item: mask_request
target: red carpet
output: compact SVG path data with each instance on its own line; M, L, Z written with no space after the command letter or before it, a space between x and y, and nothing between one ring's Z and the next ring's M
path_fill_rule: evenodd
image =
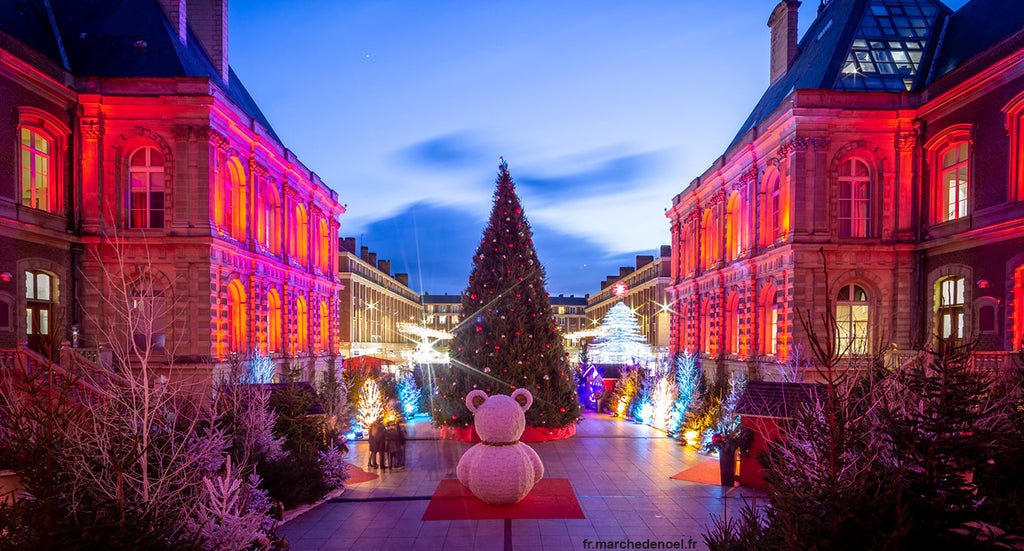
M373 480L379 478L378 474L368 472L353 464L348 463L350 478L346 481L346 485L356 484Z
M707 459L698 464L670 477L670 478L675 479L706 484L721 485L721 479L720 462L716 459Z
M421 520L480 520L503 519L582 519L586 518L583 513L570 482L563 478L543 478L533 488L530 493L519 502L508 506L491 506L476 498L469 490L456 479L445 479L440 482Z

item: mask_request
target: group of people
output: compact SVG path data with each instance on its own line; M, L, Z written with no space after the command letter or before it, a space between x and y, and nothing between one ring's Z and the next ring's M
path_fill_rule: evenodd
M386 425L377 419L369 428L368 438L370 451L369 468L374 469L378 468L385 469L397 469L405 467L406 430L403 424L396 422L390 423Z

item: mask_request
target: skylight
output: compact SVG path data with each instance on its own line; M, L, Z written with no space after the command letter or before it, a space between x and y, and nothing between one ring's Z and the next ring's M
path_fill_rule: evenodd
M922 57L926 49L939 9L928 0L871 0L863 14L849 52L843 64L835 89L840 90L864 90L897 92L911 90L917 79Z

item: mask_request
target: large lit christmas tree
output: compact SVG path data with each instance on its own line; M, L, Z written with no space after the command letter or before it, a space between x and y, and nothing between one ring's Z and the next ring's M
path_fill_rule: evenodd
M490 394L509 394L517 388L526 388L534 395L533 405L526 413L526 425L551 429L568 426L579 418L580 410L569 366L544 285L545 276L532 242L532 232L523 211L506 164L503 158L500 164L491 218L474 258L474 266L462 301L463 322L450 345L452 369L436 378L438 395L434 401L433 416L437 424L458 427L471 426L473 417L464 404L465 397L472 389L480 389Z
M600 327L604 334L596 338L589 347L589 357L594 364L609 365L627 365L636 364L645 365L653 359L652 351L641 331L634 312L623 303L619 302L609 310L603 319Z

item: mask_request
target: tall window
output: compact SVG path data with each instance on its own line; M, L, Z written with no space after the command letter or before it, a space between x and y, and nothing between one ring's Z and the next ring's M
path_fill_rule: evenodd
M329 312L327 301L320 301L320 350L326 352L330 350L330 335Z
M762 310L763 314L763 340L761 348L763 354L770 355L775 355L777 352L778 324L780 312L780 307L778 301L778 292L774 289L770 289L765 292L763 306Z
M304 266L308 264L308 242L309 236L308 217L306 209L304 205L298 204L295 210L295 220L293 254L300 264Z
M769 200L771 227L768 234L771 243L776 243L782 233L782 205L780 179L777 175L772 181L769 191Z
M740 313L739 299L738 294L734 292L730 296L727 302L726 309L726 321L725 325L726 349L727 353L736 355L741 353L740 346L740 325L739 321Z
M147 278L136 284L131 290L132 314L128 320L135 347L142 353L155 349L164 349L166 344L166 305L164 293L154 286L153 280Z
M272 289L268 294L267 299L268 308L267 313L268 318L267 323L268 328L267 333L268 338L267 347L267 352L277 352L281 350L282 309L280 296L276 290Z
M225 200L228 207L226 222L230 225L230 233L233 238L239 241L246 241L247 225L247 189L244 171L240 163L233 159L227 163L227 172L225 180Z
M840 237L869 237L871 233L870 225L871 197L871 178L870 171L866 163L857 159L849 159L840 165L838 180L838 232Z
M54 171L53 154L53 141L49 137L34 129L23 127L20 130L20 153L22 205L32 208L53 212L58 212L57 191L53 178Z
M965 279L961 277L948 277L937 282L936 299L937 332L940 337L959 341L964 338L965 296Z
M711 330L710 307L711 299L705 299L702 305L700 319L700 328L701 350L706 354L711 354Z
M278 203L278 199L276 191L272 185L268 185L264 192L264 204L266 221L265 228L266 233L264 239L265 244L269 252L275 255L280 254L281 229L280 218L281 215Z
M702 232L703 241L702 244L702 259L701 266L702 270L706 270L715 268L718 260L718 241L717 223L713 214L712 209L707 209L703 217Z
M246 335L247 323L245 295L245 291L240 281L234 280L228 285L228 351L237 353L246 351L247 338Z
M734 192L731 197L728 204L726 219L726 247L727 259L731 261L739 258L743 251L745 244L743 228L742 207L742 199L739 192Z
M131 154L129 161L129 228L164 228L164 201L165 197L164 178L164 159L162 153L153 147L144 147Z
M25 271L26 329L26 335L29 348L36 351L42 351L44 346L51 346L52 324L53 312L56 299L57 278L45 272L33 270Z
M969 187L969 159L968 142L964 141L954 144L941 152L940 156L941 162L939 189L941 196L942 207L940 221L946 221L958 219L967 216Z
M841 288L838 295L836 304L837 344L839 353L844 356L851 354L860 355L867 354L869 350L869 339L870 305L867 293L861 286L854 284L848 284Z
M1013 329L1011 347L1012 350L1020 350L1024 345L1024 313L1024 264L1015 269L1014 273L1013 288Z
M297 338L296 342L297 352L308 350L308 330L309 320L307 303L305 297L299 296L297 300L296 315L296 332Z

